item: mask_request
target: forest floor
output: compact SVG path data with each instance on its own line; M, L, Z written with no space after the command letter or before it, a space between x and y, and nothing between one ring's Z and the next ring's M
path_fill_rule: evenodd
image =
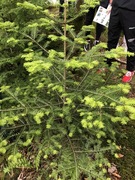
M118 173L121 177L122 178L118 178L114 176L112 179L115 180L135 180L135 121L131 121L131 122L124 126L119 126L117 130L118 130L117 144L121 147L120 154L121 155L120 158L111 158L110 161L116 165L118 172Z
M112 177L112 180L135 180L135 120L132 120L134 121L130 121L127 125L119 125L117 128L117 135L118 133L117 140L117 144L121 147L120 154L120 158L110 158L111 164L112 162L115 166L116 165L118 172L118 176L119 174L121 178L119 178L115 176ZM135 98L135 75L130 83L131 87L131 89L128 95L129 98ZM126 69L126 64L121 64L120 67L120 69ZM125 61L127 60L123 59L121 60L127 62Z

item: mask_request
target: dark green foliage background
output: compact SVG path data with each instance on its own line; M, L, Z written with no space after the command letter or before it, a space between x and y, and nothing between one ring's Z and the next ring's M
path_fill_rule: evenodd
M84 34L90 27L83 27L78 33L73 25L76 18L82 17L84 14L85 5L78 14L77 10L67 18L66 27L67 33L65 38L64 33L64 26L63 19L59 18L57 11L50 10L50 4L43 1L6 1L0 0L0 65L1 73L0 84L1 88L0 113L0 124L1 128L0 137L1 170L5 175L14 172L24 173L27 177L35 179L51 179L76 180L80 179L82 174L87 176L90 179L107 179L107 168L110 164L105 154L117 155L118 146L116 144L116 124L120 124L124 125L135 117L135 100L130 100L126 97L130 90L130 86L121 84L117 79L121 74L116 63L106 72L98 74L98 70L103 67L107 67L104 61L107 57L118 57L123 53L122 49L114 50L110 53L105 50L106 44L102 43L91 49L88 53L83 52L83 47L86 38ZM30 177L29 170L34 172ZM113 74L118 74L115 78Z

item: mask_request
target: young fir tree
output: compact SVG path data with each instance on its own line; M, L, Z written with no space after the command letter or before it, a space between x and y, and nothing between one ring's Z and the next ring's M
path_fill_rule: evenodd
M94 47L86 53L82 50L85 42L85 31L90 30L91 26L85 27L84 25L78 33L74 27L75 19L83 15L88 7L87 3L81 6L79 13L73 5L69 10L67 2L65 0L63 18L59 17L58 7L49 9L50 4L43 1L29 1L17 0L7 1L1 0L0 7L0 61L1 77L0 81L1 91L0 127L1 125L0 140L0 148L2 172L6 174L19 169L20 175L25 174L26 178L53 180L77 180L86 175L88 179L107 179L107 168L109 164L106 154L118 155L115 154L118 147L115 142L116 126L120 124L125 124L129 121L135 118L135 100L126 97L130 89L129 85L121 84L117 77L121 75L116 62L107 72L99 73L99 69L107 66L103 61L108 57L118 57L124 52L120 49L111 51L111 53L105 51L106 44L102 43ZM28 169L35 173L30 176Z

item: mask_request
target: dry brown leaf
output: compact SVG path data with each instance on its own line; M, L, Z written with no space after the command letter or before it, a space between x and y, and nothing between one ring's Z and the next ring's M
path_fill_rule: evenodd
M119 153L118 156L119 158L123 158L125 156L123 154Z

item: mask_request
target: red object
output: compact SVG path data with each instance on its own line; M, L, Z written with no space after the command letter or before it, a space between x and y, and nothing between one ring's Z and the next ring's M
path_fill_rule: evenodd
M127 83L125 82L130 82L131 81L133 76L134 76L134 71L127 71L127 73L123 76L122 81L122 82Z

